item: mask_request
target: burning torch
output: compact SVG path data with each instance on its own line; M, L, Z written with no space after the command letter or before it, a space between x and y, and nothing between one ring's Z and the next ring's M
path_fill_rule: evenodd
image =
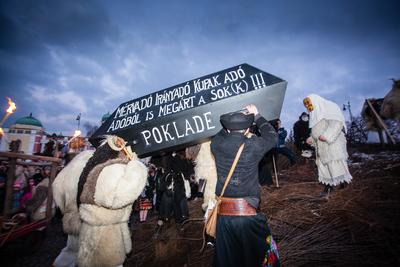
M8 118L16 109L16 104L8 97L7 96L8 101L8 105L9 105L7 109L6 110L6 114L5 114L0 122L0 137L4 133L2 128L1 127Z
M79 130L75 130L73 137L68 141L68 145L70 143L76 138L81 135L81 131Z

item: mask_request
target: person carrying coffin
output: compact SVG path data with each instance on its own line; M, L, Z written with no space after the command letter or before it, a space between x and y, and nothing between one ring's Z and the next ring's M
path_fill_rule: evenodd
M224 128L211 139L211 150L215 158L218 177L216 188L216 196L220 197L223 186L236 156L239 155L239 159L224 193L219 207L216 232L214 266L279 266L280 262L276 245L271 235L266 216L259 211L260 195L260 186L258 182L258 165L264 154L277 144L277 133L267 120L260 115L255 105L248 105L244 111L225 114L220 117L221 123ZM254 120L259 130L260 136L247 134ZM243 143L244 147L241 154L238 153Z

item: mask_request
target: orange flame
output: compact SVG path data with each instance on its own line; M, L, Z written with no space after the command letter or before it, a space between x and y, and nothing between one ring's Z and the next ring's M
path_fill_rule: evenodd
M77 137L81 135L81 131L79 130L75 130L73 137L75 137L73 138Z
M12 114L16 109L16 104L10 99L12 98L7 97L8 101L8 105L9 105L8 109L6 111L7 113Z
M4 135L4 132L2 128L0 126L0 137Z

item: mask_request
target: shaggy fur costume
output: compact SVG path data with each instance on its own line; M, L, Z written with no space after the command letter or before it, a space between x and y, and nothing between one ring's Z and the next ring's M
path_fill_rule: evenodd
M83 151L73 158L73 160L68 163L56 177L52 185L54 199L57 205L60 209L63 214L63 229L66 234L71 235L78 236L79 234L81 222L76 201L77 191L79 178L86 164L93 154L93 151Z
M316 162L318 169L318 178L320 182L326 185L336 186L337 185L344 182L351 183L352 178L347 165L347 161L348 155L346 145L346 139L342 130L343 128L343 123L339 121L323 119L313 127L311 133L313 144L316 149ZM322 136L326 137L326 142L320 141L317 137Z
M116 266L124 263L125 255L131 251L131 241L130 234L127 223L132 209L132 204L138 197L142 191L146 183L147 175L147 169L144 164L137 160L128 161L119 159L111 159L93 168L86 180L81 196L81 204L79 210L82 222L79 240L78 266Z
M215 191L217 179L217 174L214 156L212 154L210 146L210 141L202 143L199 151L195 160L195 173L196 181L199 181L199 179L206 179L207 182L204 193L204 197L202 206L203 210L206 210L208 204L210 199L215 199Z
M112 149L106 140L103 141L103 144L98 147L93 154L93 155L89 160L85 166L79 178L77 193L76 202L77 200L77 206L81 205L80 204L80 196L82 193L83 188L86 182L87 177L92 170L98 165L103 163L111 159L115 159L119 157L124 157L124 156L123 152L117 151Z
M147 168L133 155L133 160L129 161L122 152L112 150L107 142L94 151L84 151L77 155L57 176L53 185L54 199L64 215L63 220L63 227L65 232L72 237L79 237L79 249L77 261L79 266L115 266L123 264L126 253L131 252L131 239L127 223L129 219L133 203L141 193L146 183L147 175Z

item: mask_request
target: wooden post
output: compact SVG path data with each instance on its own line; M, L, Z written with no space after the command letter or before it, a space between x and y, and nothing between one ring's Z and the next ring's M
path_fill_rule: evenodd
M52 166L51 176L49 183L49 193L48 198L51 198L50 204L50 208L52 203L52 196L51 185L55 177L57 169L57 165L61 163L61 159L52 157L29 155L19 153L7 152L0 152L0 157L9 158L9 168L7 174L7 183L5 200L3 212L4 219L8 219L11 212L11 206L13 198L13 186L15 179L15 172L17 161L17 159L26 159L38 161L44 161L51 162ZM49 210L51 211L51 207Z
M53 212L52 208L53 204L53 198L52 183L53 183L57 173L57 168L58 164L56 162L52 162L51 169L50 177L49 179L48 190L46 208L46 220L50 221L53 216Z
M391 136L393 135L389 135L387 132L386 134L386 140L391 140L389 141L394 143L392 143L394 146L395 142L395 141L393 137Z
M387 128L386 124L385 123L376 111L369 100L370 99L366 99L366 101L371 110L375 117L377 121L379 126L384 130L388 138L388 141L392 144L394 145L396 143L394 139ZM382 138L383 142L384 141L383 139L383 135ZM379 134L382 135L382 133Z
M13 186L15 178L16 160L16 158L11 158L9 162L9 168L7 174L6 194L3 212L3 218L8 219L10 215L11 211L11 207L13 198Z
M379 138L381 146L384 147L385 145L385 141L383 135L383 133L381 129L378 129L378 132L377 130Z
M272 155L273 163L274 171L275 175L276 187L280 188L279 187L278 176L277 172L275 159L274 155Z

